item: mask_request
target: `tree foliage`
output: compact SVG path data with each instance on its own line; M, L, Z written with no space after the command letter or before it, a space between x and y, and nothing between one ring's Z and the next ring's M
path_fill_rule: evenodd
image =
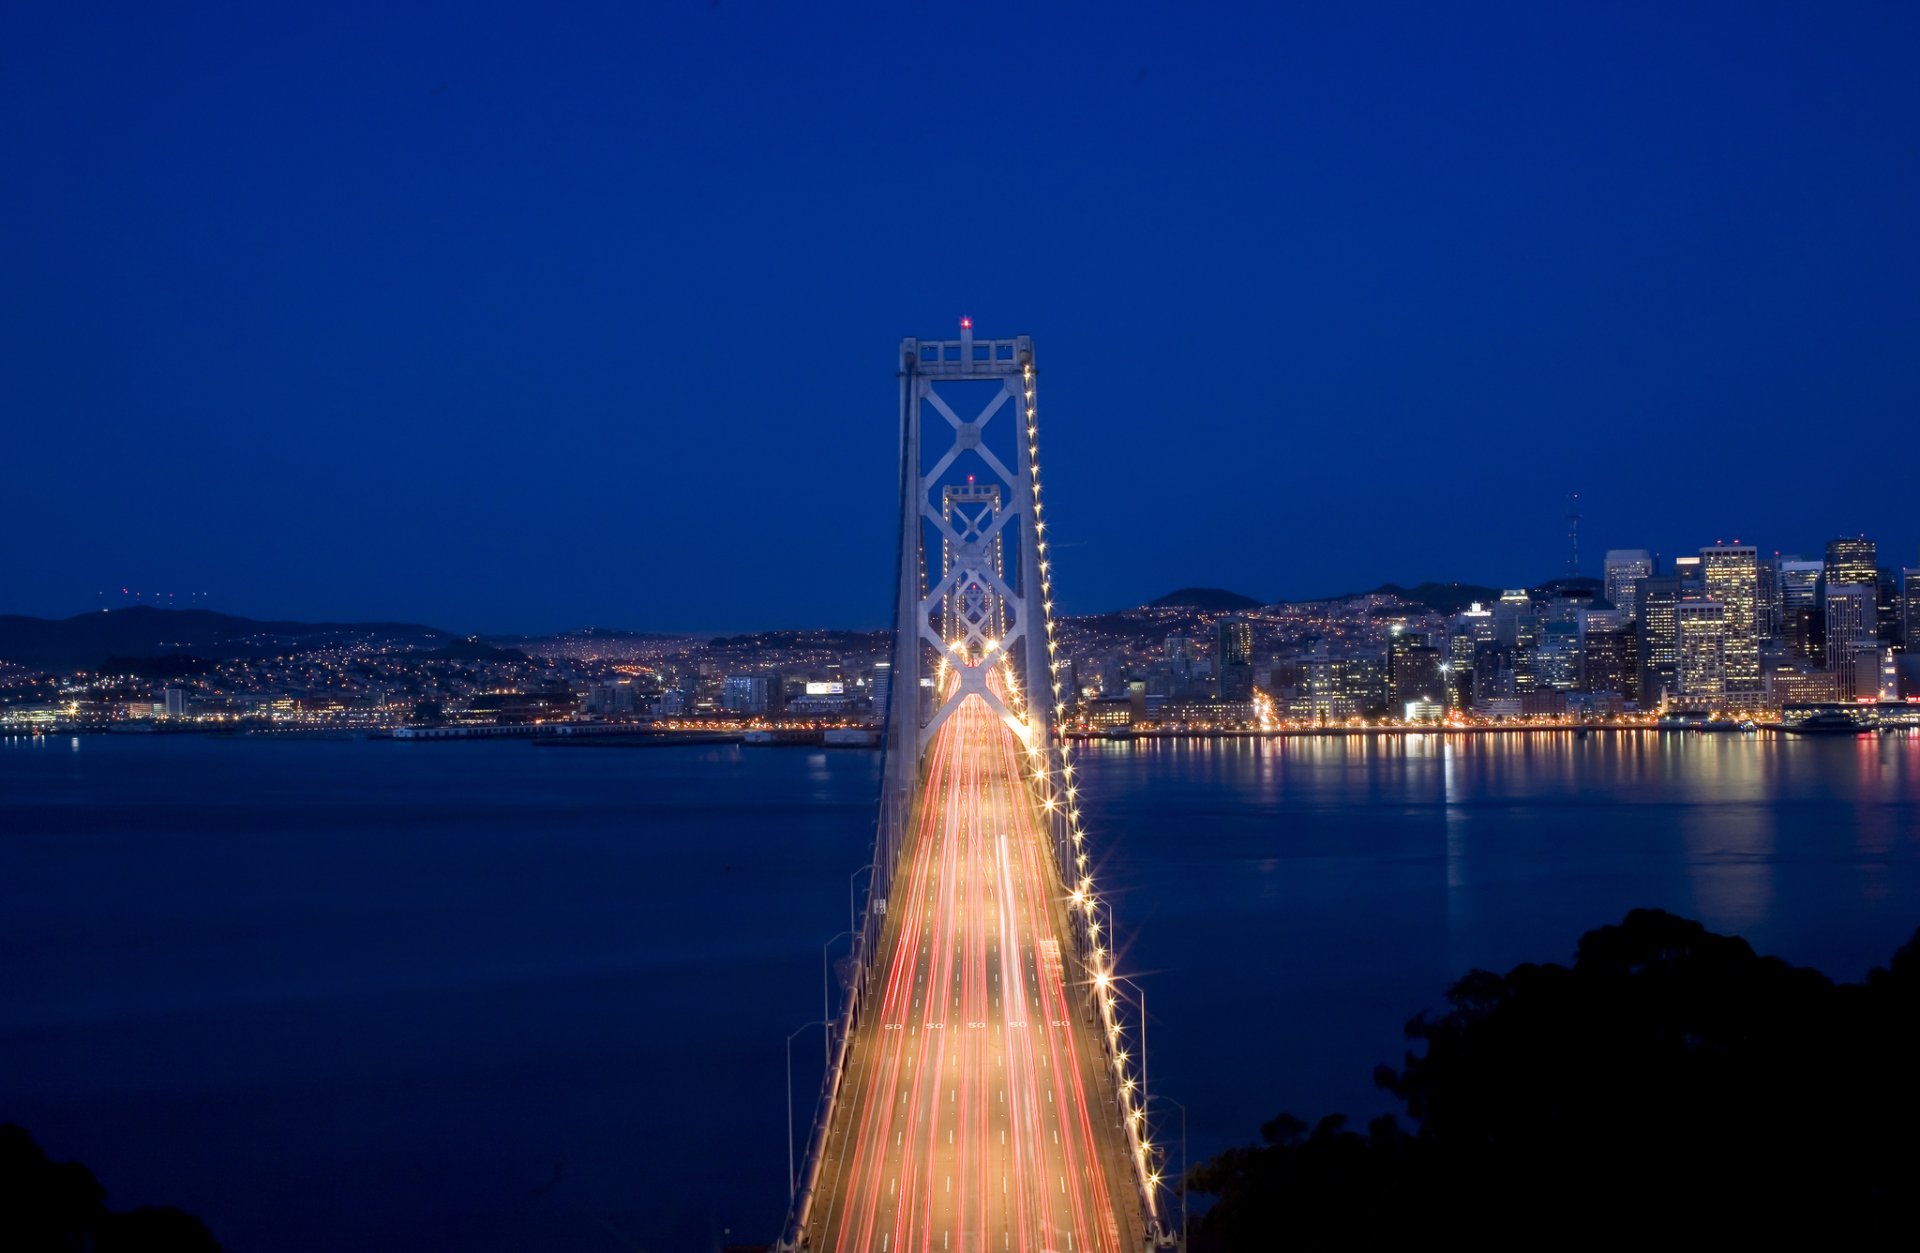
M143 1207L128 1211L114 1211L105 1206L106 1191L85 1166L75 1162L53 1163L25 1130L14 1124L0 1124L0 1248L13 1253L220 1253L220 1246L201 1220L172 1207Z
M1338 1115L1312 1126L1284 1114L1263 1126L1261 1144L1229 1151L1193 1169L1190 1187L1217 1199L1196 1226L1195 1249L1230 1250L1366 1245L1455 1234L1481 1246L1510 1247L1691 1236L1710 1239L1818 1230L1824 1243L1907 1226L1920 1199L1920 1074L1912 1060L1920 1034L1920 933L1862 984L1836 984L1821 973L1757 955L1745 941L1661 911L1640 910L1582 937L1573 966L1523 964L1503 975L1474 970L1449 989L1445 1013L1415 1017L1406 1028L1412 1045L1398 1070L1382 1065L1375 1080L1403 1102L1411 1130L1390 1116L1357 1133Z

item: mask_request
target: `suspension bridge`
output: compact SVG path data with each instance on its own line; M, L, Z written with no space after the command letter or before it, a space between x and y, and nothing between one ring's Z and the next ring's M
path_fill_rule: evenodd
M1114 963L1112 915L1092 877L1074 764L1056 721L1065 713L1066 664L1057 646L1040 465L1034 352L1031 338L977 339L964 319L958 340L905 340L900 347L900 515L898 589L883 775L872 870L840 1011L828 1027L829 1062L779 1248L854 1253L922 1250L1117 1253L1178 1246L1177 1228L1166 1221L1165 1154L1149 1125L1139 1001L1125 998Z

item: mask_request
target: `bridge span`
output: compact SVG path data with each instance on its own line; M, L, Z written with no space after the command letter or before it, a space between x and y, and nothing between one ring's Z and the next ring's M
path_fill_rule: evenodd
M1164 1154L1149 1128L1142 1062L1113 965L1111 917L1092 880L1069 746L1057 730L1065 668L1053 638L1051 569L1041 500L1032 341L975 341L966 321L959 341L906 341L901 347L902 533L886 766L868 898L811 1138L780 1247L848 1253L949 1250L1037 1253L1133 1253L1180 1243L1162 1217ZM989 426L1004 411L1025 422Z

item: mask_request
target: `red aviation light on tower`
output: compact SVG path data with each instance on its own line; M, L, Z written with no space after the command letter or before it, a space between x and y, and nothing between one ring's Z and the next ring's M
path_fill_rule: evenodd
M967 316L963 316L960 320L960 328L964 331L968 331L972 329L972 323L971 318Z

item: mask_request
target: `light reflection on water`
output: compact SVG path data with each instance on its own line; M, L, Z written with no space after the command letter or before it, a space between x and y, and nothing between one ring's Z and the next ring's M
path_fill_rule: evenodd
M878 774L873 753L780 750L538 751L512 744L414 746L91 736L60 745L0 744L0 1118L20 1117L54 1149L98 1167L120 1205L173 1202L206 1214L234 1248L601 1249L611 1227L656 1232L658 1248L710 1246L723 1226L763 1235L777 1224L785 1175L781 1036L818 1013L821 941L845 926L847 879L867 850ZM1761 949L1855 979L1920 926L1920 737L1785 741L1758 736L1640 734L1095 742L1077 754L1097 880L1114 901L1127 967L1150 989L1155 1084L1188 1107L1195 1155L1249 1139L1272 1113L1384 1112L1370 1069L1399 1056L1402 1023L1467 969L1569 958L1580 933L1650 904L1744 933Z
M1761 735L1555 734L1134 741L1090 744L1083 755L1089 828L1136 965L1153 971L1157 1076L1208 1109L1206 1135L1231 1143L1275 1111L1372 1113L1387 1108L1369 1082L1372 1063L1398 1058L1401 1022L1418 1008L1439 1006L1445 985L1468 969L1570 959L1578 935L1642 905L1664 908L1748 937L1760 950L1856 979L1920 928L1920 736L1793 741Z

